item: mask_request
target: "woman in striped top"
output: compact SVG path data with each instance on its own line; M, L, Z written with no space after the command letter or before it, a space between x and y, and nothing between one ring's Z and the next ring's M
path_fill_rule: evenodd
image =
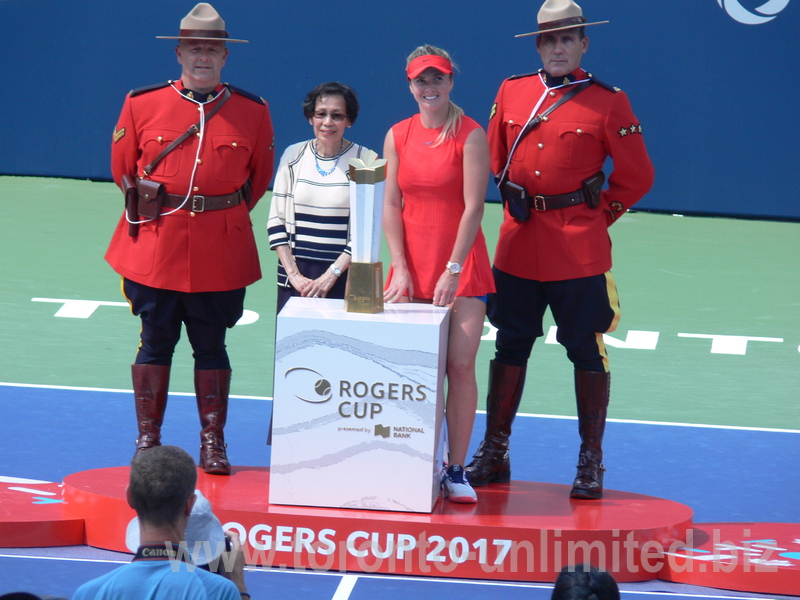
M356 120L359 108L356 96L351 88L336 82L319 84L310 92L303 103L304 114L313 128L315 138L288 146L281 158L275 180L268 224L270 248L278 252L278 313L291 296L344 298L346 279L342 276L350 264L349 229L349 159L354 158L371 159L378 156L374 152L343 137L345 132Z

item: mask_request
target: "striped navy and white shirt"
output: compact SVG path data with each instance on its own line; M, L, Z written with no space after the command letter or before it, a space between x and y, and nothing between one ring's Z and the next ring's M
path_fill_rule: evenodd
M311 140L289 146L281 158L273 188L273 195L267 227L271 249L289 244L295 258L333 263L342 252L350 253L349 240L350 203L349 180L349 159L354 158L365 158L376 155L373 151L352 142L348 143L337 156L325 158L316 155ZM282 264L278 260L278 286L289 287L288 279ZM317 170L317 163L323 171L328 171L335 165L333 172L324 176Z

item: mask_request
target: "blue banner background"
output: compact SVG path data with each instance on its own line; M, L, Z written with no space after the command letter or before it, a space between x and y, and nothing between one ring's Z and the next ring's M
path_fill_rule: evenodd
M638 208L668 212L799 219L796 142L800 136L797 65L800 57L800 0L691 0L665 0L642 2L581 0L588 20L609 20L611 24L589 27L590 47L582 65L601 79L626 91L643 126L648 149L656 166L656 184ZM459 66L453 99L485 127L497 87L505 77L539 69L534 37L515 39L514 34L535 30L538 1L418 0L333 4L319 1L268 3L245 0L215 0L232 36L250 40L249 44L233 44L222 79L265 97L272 109L278 154L292 143L312 136L299 104L308 90L322 81L339 80L357 89L363 110L349 137L380 152L387 128L416 111L404 74L405 56L418 44L429 43L446 48ZM180 76L172 41L155 39L155 35L176 35L180 20L195 3L147 0L114 3L103 0L56 2L49 0L0 0L0 22L3 26L3 70L6 88L0 96L0 173L108 179L110 137L124 97L128 90ZM769 21L754 26L732 18L765 19L782 7ZM487 197L497 199L496 191L490 188Z

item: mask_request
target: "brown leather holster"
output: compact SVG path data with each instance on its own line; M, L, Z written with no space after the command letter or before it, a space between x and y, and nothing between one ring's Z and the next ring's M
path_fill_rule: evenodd
M129 225L128 228L128 233L130 237L137 237L139 228L138 199L138 195L136 186L135 177L128 174L123 174L121 181L121 187L124 198L126 214Z

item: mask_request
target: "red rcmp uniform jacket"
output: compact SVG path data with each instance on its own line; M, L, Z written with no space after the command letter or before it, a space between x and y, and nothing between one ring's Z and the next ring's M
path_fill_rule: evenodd
M105 257L114 270L125 278L155 288L188 292L225 291L245 287L261 278L261 270L249 212L266 192L273 173L273 130L268 106L264 100L231 87L231 96L217 114L205 124L202 147L197 161L199 133L190 137L165 157L150 174L150 179L165 184L167 193L185 196L191 190L192 195L216 196L234 193L249 179L253 187L249 206L243 202L231 208L202 212L164 207L158 220L140 224L137 237L129 237L125 213L120 219ZM144 168L168 145L199 120L199 105L176 91L182 89L180 82L169 83L131 92L126 98L114 134L112 146L112 174L118 186L124 174L142 176ZM202 104L207 114L221 98Z
M500 270L518 277L540 281L557 281L603 274L611 269L611 241L607 230L611 223L645 195L653 184L654 170L644 144L641 125L634 115L626 94L596 82L557 108L521 141L514 153L509 169L509 180L524 187L530 195L555 195L569 193L581 188L582 181L601 170L607 157L613 158L613 171L608 178L608 187L602 191L599 207L593 209L585 204L540 212L532 208L530 219L523 223L513 220L506 208L493 264ZM546 89L543 78L551 76L541 71L528 75L506 79L498 91L487 131L490 146L492 171L499 176L505 167L509 152L535 105ZM569 85L548 92L538 112L543 112L569 90ZM579 81L591 76L579 68L568 77Z

